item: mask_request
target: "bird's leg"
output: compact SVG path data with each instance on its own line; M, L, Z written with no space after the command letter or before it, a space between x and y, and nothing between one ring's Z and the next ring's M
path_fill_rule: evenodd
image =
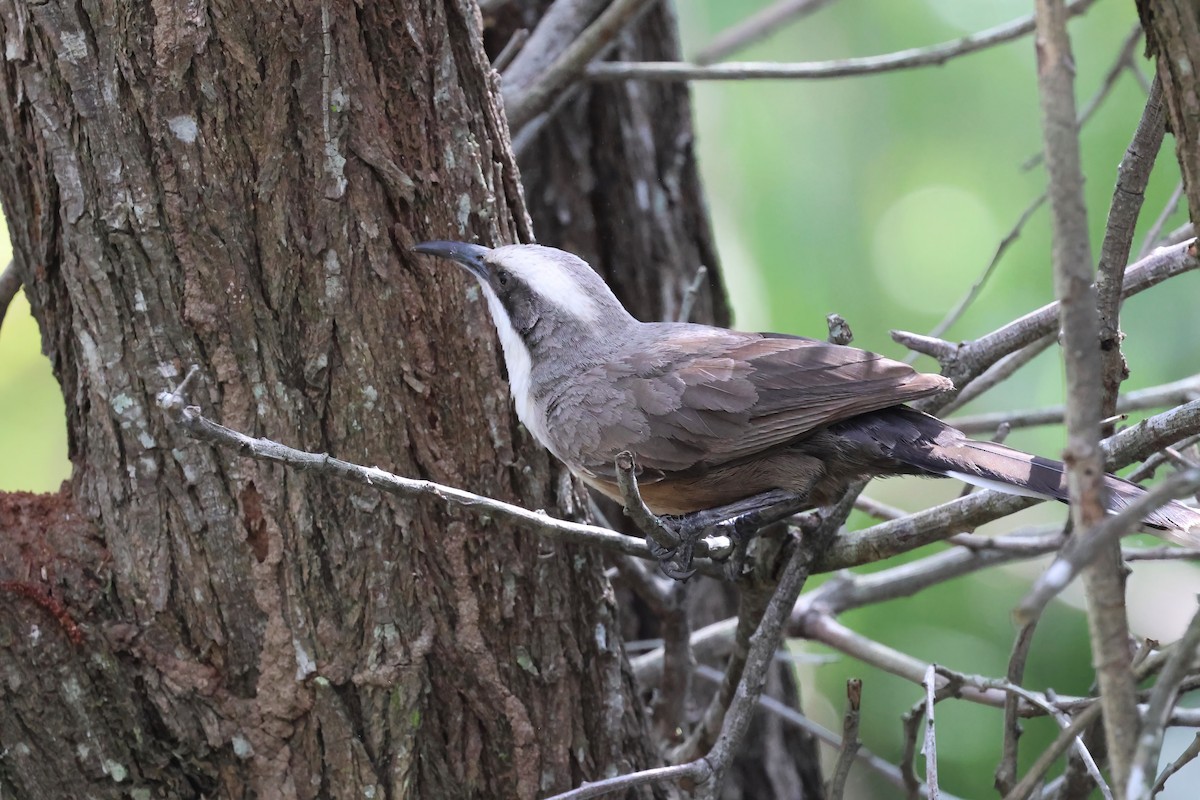
M635 461L631 453L622 451L615 459L617 482L622 494L626 513L646 535L648 549L657 560L664 575L676 580L685 580L696 572L691 566L698 548L703 556L710 554L707 546L698 546L709 535L725 536L737 546L763 527L811 507L807 495L783 490L772 490L722 506L677 516L658 517L645 505L637 484Z
M624 451L616 456L615 462L618 485L622 494L625 512L646 535L648 548L653 556L658 559L665 574L676 577L667 571L666 564L674 558L680 545L680 538L677 532L663 523L648 507L642 498L637 484L636 465L632 453Z
M812 507L806 496L785 490L775 489L725 505L670 518L681 526L680 533L697 530L706 531L711 528L715 532L735 538L751 535L760 528Z
M734 555L740 554L744 558L746 542L761 528L812 507L806 496L783 490L772 490L727 505L683 515L659 519L678 534L680 540L673 552L668 553L666 558L656 555L660 561L660 568L664 574L677 580L684 579L694 573L691 564L697 544L706 537L716 535L727 536L735 545Z
M812 508L812 503L807 494L800 494L783 490L772 490L714 511L733 512L714 524L714 533L727 535L736 541L749 538L761 528L792 516L798 513Z

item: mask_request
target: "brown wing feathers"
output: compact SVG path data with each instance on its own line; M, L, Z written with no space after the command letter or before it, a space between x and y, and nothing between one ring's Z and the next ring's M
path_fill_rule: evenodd
M746 458L848 417L897 404L950 388L950 382L939 376L919 374L907 365L871 353L808 339L739 333L700 326L663 324L654 353L632 353L592 368L598 379L574 382L591 388L586 398L568 386L549 405L550 431L562 425L556 414L585 412L593 435L562 444L580 458L594 474L612 476L612 458L622 449L631 448L640 465L651 471L673 472L711 467ZM636 399L632 406L621 397Z

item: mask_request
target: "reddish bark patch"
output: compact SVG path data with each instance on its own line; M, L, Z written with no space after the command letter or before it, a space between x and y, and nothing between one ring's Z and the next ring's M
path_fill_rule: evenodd
M243 519L248 535L248 542L257 561L261 563L266 559L269 549L269 538L267 534L267 528L262 509L262 498L254 484L250 483L241 493L240 498L243 511Z
M36 494L24 492L0 493L0 588L24 597L46 609L57 618L73 641L79 642L80 633L74 622L96 605L109 578L109 555L96 530L78 509L68 487L65 483L58 493Z

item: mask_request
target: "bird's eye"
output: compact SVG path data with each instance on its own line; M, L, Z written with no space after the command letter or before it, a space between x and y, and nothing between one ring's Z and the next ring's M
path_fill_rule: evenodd
M496 274L496 281L502 286L507 286L510 281L510 273L505 270L499 270Z

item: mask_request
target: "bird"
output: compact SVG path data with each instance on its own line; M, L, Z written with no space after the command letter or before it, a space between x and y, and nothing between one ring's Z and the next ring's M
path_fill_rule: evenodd
M641 497L654 515L684 517L782 489L801 499L806 509L834 504L851 484L862 479L903 475L950 478L1012 494L1068 501L1065 464L993 442L972 439L948 423L906 404L954 389L951 380L866 350L793 335L746 332L688 322L640 322L627 311L601 277L584 260L568 252L531 243L489 247L465 242L429 241L413 246L416 253L448 260L465 269L480 285L502 348L518 419L539 443L589 486L621 503L616 464L618 453L632 453ZM1150 513L1143 522L1171 542L1200 547L1200 511L1173 500ZM1111 474L1104 477L1109 513L1118 512L1145 492L1137 485Z

